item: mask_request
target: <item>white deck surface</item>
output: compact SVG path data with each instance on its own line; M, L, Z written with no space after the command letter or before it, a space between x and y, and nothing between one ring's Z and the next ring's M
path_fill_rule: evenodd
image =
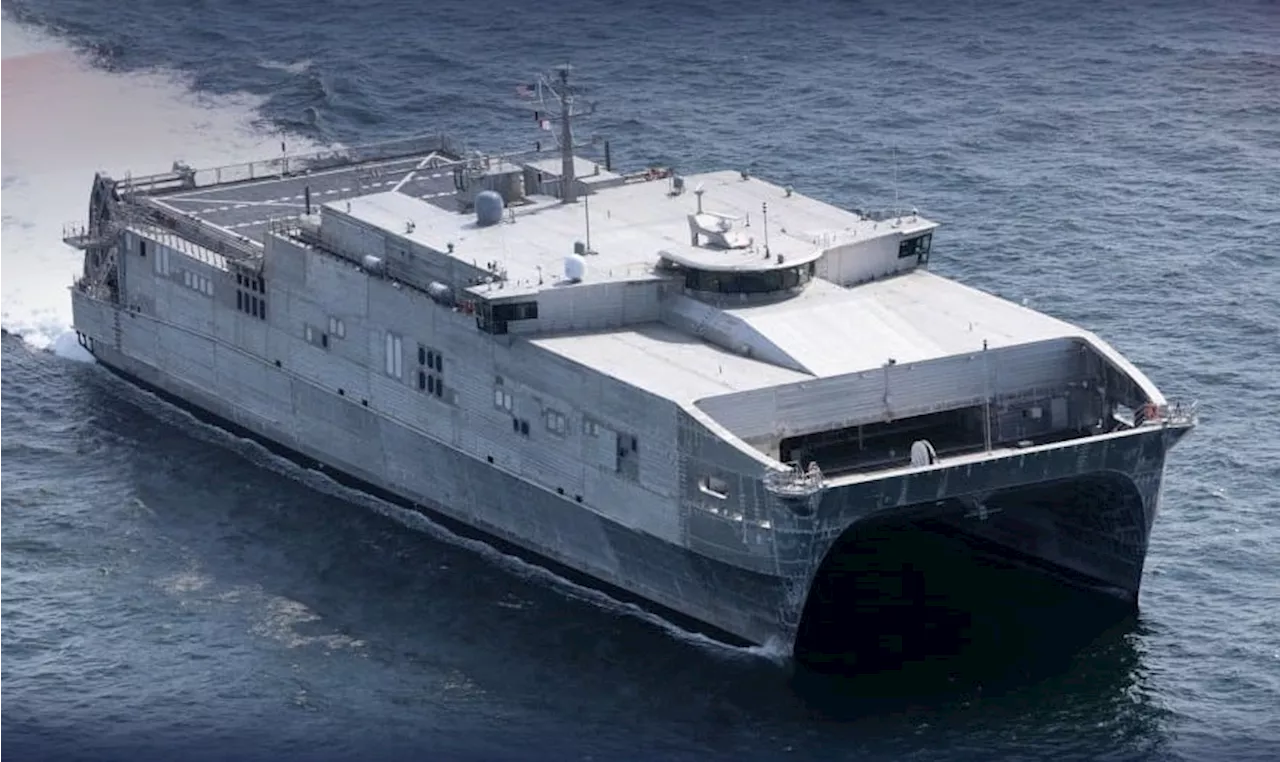
M733 345L757 347L756 358L779 351L807 373L736 354L663 324L648 323L611 331L531 336L533 344L648 391L683 402L739 391L878 369L891 359L903 364L980 351L985 340L990 349L1088 333L1073 325L922 270L846 288L817 278L797 297L766 305L729 308L715 322L718 330L731 336ZM688 215L697 210L696 188L704 189L703 211L739 217L744 231L763 242L762 204L768 203L771 253L799 259L819 250L847 243L932 229L935 224L911 214L898 220L876 221L760 180L725 171L685 177L685 193L673 195L670 180L643 180L597 191L590 196L591 237L585 282L651 279L661 252L677 253L680 260L760 262L763 250L723 250L691 245ZM504 295L552 288L575 241L585 241L585 205L540 196L507 212L515 217L488 227L476 226L473 215L458 214L400 193L383 192L325 206L443 253L453 244L453 256L469 264L495 261L509 272ZM548 285L538 286L540 267Z
M663 397L686 403L706 397L806 380L807 375L728 352L660 323L647 323L618 330L594 333L572 334L533 338L529 343Z
M889 221L874 221L796 192L788 196L783 188L755 178L743 180L737 172L723 171L685 177L685 192L672 196L670 180L641 181L602 189L570 205L541 196L531 203L509 207L507 220L490 227L478 227L473 215L458 214L398 193L379 193L325 205L364 223L381 228L443 253L454 243L454 256L465 262L497 262L508 271L507 290L536 290L540 271L552 279L562 274L564 257L572 253L575 241L587 242L587 204L590 210L590 246L585 281L646 279L664 250L687 262L701 261L712 267L776 268L776 259L764 260L763 205L768 204L769 254L798 262L827 246L934 227L927 219L907 216L897 228ZM703 188L703 211L740 218L734 229L754 239L753 248L727 250L693 245L687 217L697 211L696 188ZM408 222L413 222L413 232L406 232Z
M985 339L991 349L1059 337L1082 335L1083 331L1065 322L923 270L919 270L846 289L819 279L797 298L772 305L727 310L760 335L792 357L816 376L825 377L879 368L891 358L898 363L909 363L981 350Z
M688 402L711 396L881 368L890 357L903 364L981 350L984 337L992 349L1059 337L1087 335L1081 328L922 270L848 289L818 281L799 298L771 305L729 311L812 370L810 375L732 353L662 324L651 323L613 331L537 337L530 342L600 372L673 400Z

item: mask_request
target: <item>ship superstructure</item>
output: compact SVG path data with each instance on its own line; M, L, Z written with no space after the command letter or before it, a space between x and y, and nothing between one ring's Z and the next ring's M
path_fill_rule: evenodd
M604 161L587 158L570 125L581 109L563 69L528 88L539 124L558 137L548 150L482 156L440 136L204 171L180 165L157 177L94 178L88 227L68 232L66 241L85 250L85 272L72 289L76 331L101 363L130 379L379 492L502 540L746 642L794 645L804 622L822 618L810 593L839 544L869 521L930 521L1076 582L1136 601L1167 450L1194 425L1194 410L1170 404L1146 377L1100 338L1076 326L928 272L937 225L914 211L876 214L849 211L738 170L683 174L662 168L615 172L606 143Z

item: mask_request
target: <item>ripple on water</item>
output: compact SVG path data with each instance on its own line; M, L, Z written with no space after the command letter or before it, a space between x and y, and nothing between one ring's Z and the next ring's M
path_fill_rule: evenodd
M6 6L6 19L48 25L104 55L115 72L174 69L208 92L258 95L264 120L321 141L353 142L437 129L503 148L537 139L521 111L493 99L526 73L569 55L595 89L618 163L743 167L851 207L884 208L899 199L942 221L932 268L1097 331L1170 393L1202 401L1202 427L1172 452L1137 625L1036 684L872 709L841 693L825 705L767 660L707 646L422 527L324 493L323 479L267 464L253 449L212 435L109 384L96 369L4 342L3 677L6 684L6 750L43 748L79 732L103 757L157 738L193 759L256 738L255 753L280 758L322 745L336 755L428 748L460 758L557 757L779 758L1262 758L1280 748L1280 647L1276 643L1280 541L1275 516L1280 453L1271 429L1280 400L1280 276L1274 239L1280 208L1271 171L1280 161L1277 19L1261 4L1136 3L1083 8L1037 4L809 4L641 3L607 8L574 0L529 10L477 1L414 14L313 3L306 11L271 0L229 12L204 3L176 12L155 0L110 6L73 0ZM18 277L10 230L36 229L5 207L5 276ZM44 178L15 176L6 148L5 193L36 193ZM415 45L387 45L389 27ZM25 748L12 729L31 729Z

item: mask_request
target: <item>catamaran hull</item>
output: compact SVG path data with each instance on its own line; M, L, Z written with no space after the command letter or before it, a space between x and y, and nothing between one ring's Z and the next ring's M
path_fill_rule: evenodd
M641 603L669 619L733 642L759 644L785 653L793 650L815 582L865 525L885 521L952 532L981 542L984 548L1040 568L1067 581L1133 601L1137 598L1150 529L1156 513L1165 454L1184 430L1151 426L1120 436L1082 440L1020 454L827 487L814 511L784 512L771 533L776 573L748 570L622 524L578 502L423 435L348 398L330 394L324 404L350 406L351 433L319 441L301 441L289 419L323 415L298 403L318 395L296 395L293 409L282 409L279 422L245 414L230 396L129 356L116 348L109 337L149 318L106 306L77 292L72 295L87 347L106 368L233 432L253 437L277 451L366 492L426 513L459 533L479 536L578 581L588 581L622 599ZM346 454L391 446L415 454L429 489L406 489L403 480L353 464ZM690 522L690 540L705 540L697 526ZM263 373L287 373L262 362Z

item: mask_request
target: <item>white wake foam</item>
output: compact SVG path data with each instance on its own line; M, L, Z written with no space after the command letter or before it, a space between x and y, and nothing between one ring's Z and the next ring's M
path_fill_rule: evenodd
M60 40L3 17L2 115L3 213L0 285L0 325L33 346L75 357L87 356L68 333L71 322L69 287L81 270L81 255L61 242L63 224L86 219L90 186L95 171L104 170L117 176L167 171L178 158L199 167L277 156L280 137L255 124L261 100L251 96L213 97L195 92L180 76L165 71L125 74L98 69ZM300 141L290 137L291 148Z

